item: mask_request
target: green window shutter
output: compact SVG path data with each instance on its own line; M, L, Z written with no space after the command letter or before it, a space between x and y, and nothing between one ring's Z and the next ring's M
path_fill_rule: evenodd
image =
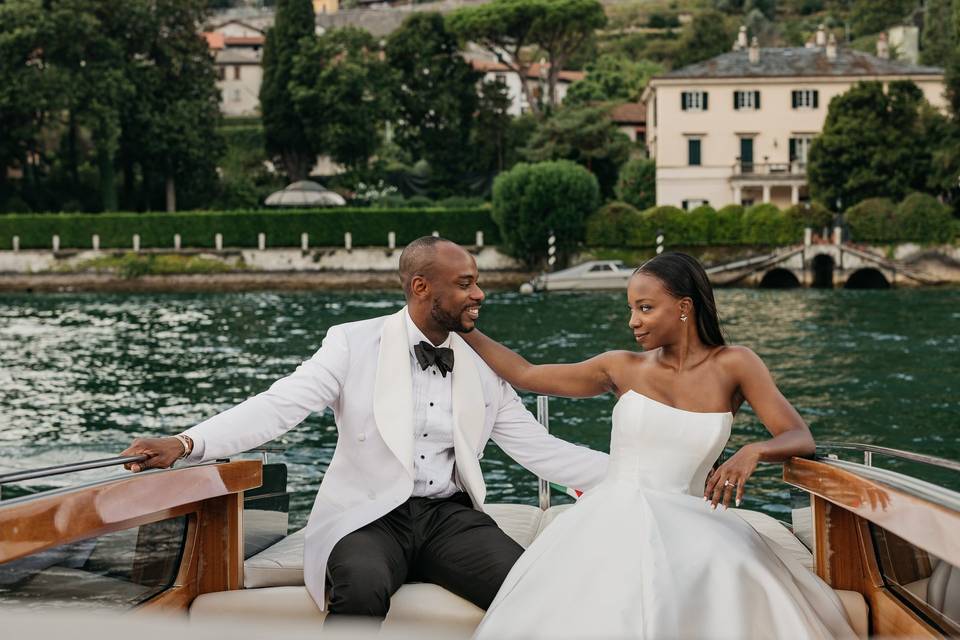
M819 91L814 89L813 94L813 107L814 109L818 108L818 97Z
M708 108L708 93L703 91L702 96L702 110L706 111Z
M797 138L789 138L789 161L793 162L797 159L796 148Z
M681 109L685 111L688 107L688 93L686 92L681 92Z
M793 109L797 109L798 95L798 91L794 90L791 93L791 105Z
M761 91L758 90L754 91L754 109L759 110L760 108L760 92Z
M701 166L701 140L692 138L688 140L688 164L691 166Z
M734 110L738 110L740 107L740 92L738 91L734 91L733 96L733 106Z

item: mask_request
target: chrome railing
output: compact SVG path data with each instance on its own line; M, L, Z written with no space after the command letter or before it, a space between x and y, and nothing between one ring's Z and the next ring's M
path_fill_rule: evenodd
M541 395L537 397L537 420L546 430L548 434L550 432L549 415L549 397ZM550 508L550 482L542 478L538 478L538 485L539 507L543 512Z
M56 476L75 472L139 462L147 459L148 455L139 455L137 456L124 456L107 458L73 463L69 463L31 470L15 472L0 475L0 485L41 478Z
M817 444L817 454L829 458L836 458L829 452L836 451L852 451L861 453L863 457L863 465L868 467L873 466L873 458L874 454L923 464L953 471L960 471L960 462L943 458L885 447L860 443L830 442L825 442Z

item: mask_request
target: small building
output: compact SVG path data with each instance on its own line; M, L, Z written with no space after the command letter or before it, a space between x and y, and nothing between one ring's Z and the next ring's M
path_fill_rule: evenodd
M806 171L807 156L812 140L822 131L830 100L861 81L912 80L934 107L946 109L944 69L890 59L888 43L882 34L875 55L841 48L822 26L807 47L759 48L755 37L748 47L746 30L742 27L733 51L652 78L642 97L646 107L646 142L649 155L656 160L656 203L692 208L705 203L717 207L732 203L748 205L767 201L784 207L808 199Z
M312 0L313 7L315 15L325 15L334 14L339 11L339 0Z
M636 142L645 143L646 135L646 107L641 103L635 103L629 102L616 105L610 112L610 117L614 124L617 125L618 129L628 136L632 142Z
M472 65L473 69L483 74L482 82L499 82L505 84L511 103L507 113L515 117L530 111L530 106L522 90L519 75L502 62L486 60L481 58L472 58L467 61ZM526 82L531 91L531 95L536 99L545 98L548 90L547 83L547 64L534 63L528 68ZM559 74L556 88L558 103L562 104L570 84L585 77L585 73L581 71L562 70Z
M221 93L221 112L227 116L251 116L259 114L259 93L263 75L262 64L263 49L265 42L265 33L258 28L237 20L231 20L215 26L203 34L207 41L210 51L213 56L217 74L217 86Z

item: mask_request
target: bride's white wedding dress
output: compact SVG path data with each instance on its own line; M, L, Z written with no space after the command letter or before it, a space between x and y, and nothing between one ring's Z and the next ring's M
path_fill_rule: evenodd
M560 516L537 538L512 569L478 629L479 638L807 638L854 637L837 596L817 576L788 557L780 557L742 518L718 508L715 512L701 499L707 474L729 438L733 414L682 411L629 390L614 407L609 468L606 480Z

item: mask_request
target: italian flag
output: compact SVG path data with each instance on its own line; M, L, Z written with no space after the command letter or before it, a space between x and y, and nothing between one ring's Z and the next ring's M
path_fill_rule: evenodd
M562 485L555 483L550 483L550 487L555 490L570 496L577 500L583 493L583 491L566 487Z

